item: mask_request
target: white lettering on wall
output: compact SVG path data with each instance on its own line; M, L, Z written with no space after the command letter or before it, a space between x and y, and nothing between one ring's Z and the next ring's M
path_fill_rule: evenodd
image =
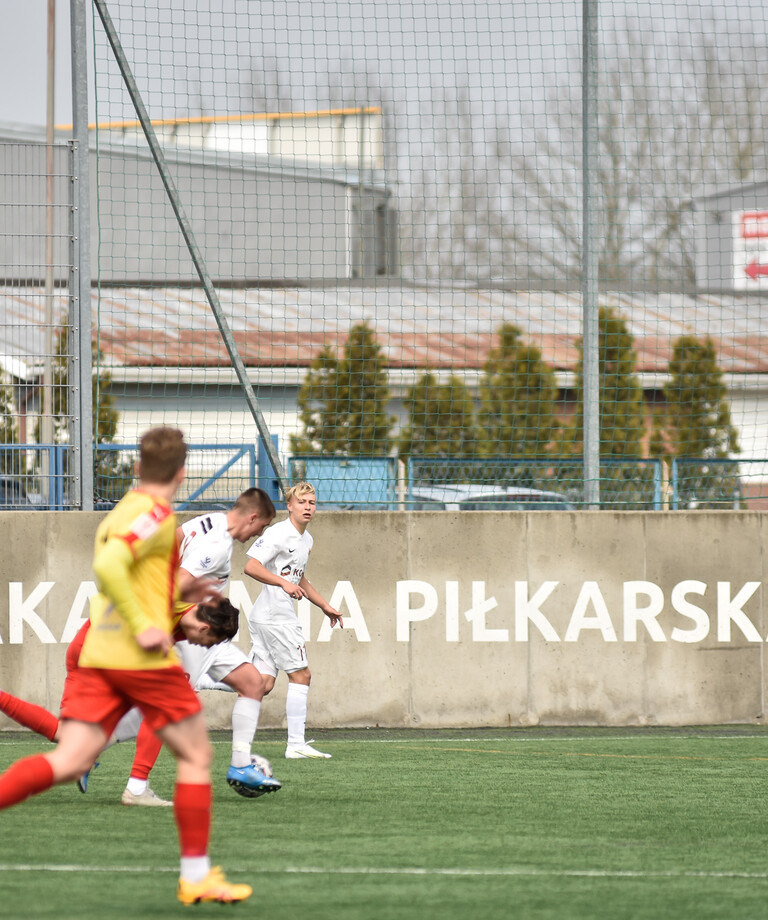
M657 620L664 608L664 594L661 588L654 583L646 581L630 581L623 584L624 629L623 636L626 642L637 642L637 624L641 622L654 642L665 642L665 633ZM647 597L647 603L641 605L640 600L641 595Z
M540 632L545 640L553 642L560 641L558 636L552 625L540 609L541 605L546 601L560 582L554 581L549 581L540 586L532 598L528 598L529 582L515 582L515 640L521 642L528 642L528 622L532 622Z
M702 641L709 634L710 622L707 613L702 609L691 603L687 599L687 594L697 594L704 597L706 590L706 584L696 580L686 580L675 585L671 593L671 601L674 610L694 622L695 627L686 631L675 626L671 633L672 640L683 643L694 643Z
M394 631L397 642L409 642L416 625L435 618L434 628L443 629L446 643L465 641L491 643L528 642L532 626L544 642L561 642L552 620L560 624L572 606L563 641L576 644L587 632L610 644L618 641L616 627L623 622L622 640L626 643L648 640L658 643L668 641L692 645L708 638L716 618L717 643L737 641L760 643L764 641L752 617L759 620L759 580L737 586L726 580L709 585L699 580L683 580L672 586L668 596L656 582L635 579L611 586L611 597L619 590L622 606L612 617L599 582L586 580L579 585L548 581L538 584L525 581L514 582L513 610L502 608L484 580L472 580L470 598L466 597L467 585L452 579L436 586L425 580L409 579L395 583ZM30 588L22 582L8 582L8 642L19 645L33 636L46 645L57 641L38 608L43 604L60 612L69 600L55 595L56 582L41 582ZM354 633L358 642L372 642L364 612L351 581L337 581L328 602L343 615L345 629ZM68 644L87 617L89 600L97 591L92 580L78 584L59 642ZM305 597L297 605L297 612L306 640L310 642L313 616L317 642L329 642L334 634L328 618L321 615ZM247 614L253 605L245 582L234 580L230 583L229 600ZM709 612L691 599L708 597ZM391 618L376 632L387 634ZM391 610L385 599L376 602ZM746 609L752 600L753 611Z
M396 640L406 642L410 641L410 623L427 620L434 615L438 607L438 595L436 589L427 582L417 580L397 581L396 592ZM422 602L419 606L411 606L411 596L421 596Z
M9 644L19 644L23 643L24 623L28 625L43 644L55 644L56 640L51 631L36 611L36 606L42 602L54 586L56 582L40 582L24 601L23 596L23 582L9 582Z
M509 642L509 629L492 629L486 626L486 614L498 606L497 602L494 597L485 599L485 581L472 581L472 608L465 613L466 619L472 623L472 639L476 642Z
M60 641L66 644L70 643L89 615L89 600L98 592L93 580L80 583L69 612L63 633Z
M760 586L761 582L748 582L738 591L735 597L731 598L731 582L717 582L717 627L718 641L725 642L731 642L731 622L738 626L747 640L754 642L761 642L762 638L753 623L741 608Z
M572 613L571 619L568 625L564 641L569 642L578 641L581 631L585 629L592 629L599 630L602 634L604 641L609 642L617 641L616 633L612 623L608 609L597 582L589 581L583 584ZM593 616L588 616L587 612L591 605L594 612Z
M350 581L340 581L336 585L328 603L342 614L345 632L349 630L355 633L357 640L361 642L371 642L370 636L361 607ZM330 619L323 614L317 642L329 642L334 632L340 632L338 627L333 628Z

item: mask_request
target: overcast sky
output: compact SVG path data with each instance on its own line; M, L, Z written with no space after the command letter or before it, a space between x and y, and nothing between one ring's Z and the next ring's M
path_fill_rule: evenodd
M566 62L565 49L578 50L583 0L268 0L198 0L197 6L189 0L111 0L110 8L128 52L132 40L123 25L132 8L138 11L138 32L146 31L149 50L156 39L151 24L141 23L143 8L160 10L160 17L180 24L173 30L182 40L187 21L199 16L203 29L189 33L185 54L187 80L192 81L198 59L203 73L212 73L224 58L228 67L250 53L244 35L285 65L297 93L311 81L318 58L326 68L343 59L365 62L391 82L401 81L404 93L418 99L426 82L450 81L458 73L485 98L529 94L528 87L544 86ZM0 121L43 126L46 112L46 50L47 0L0 0L0 86ZM686 16L696 22L708 16L751 22L764 31L768 17L765 0L743 0L738 5L721 0L660 0L626 3L621 0L600 0L601 23L611 24L622 16L676 18L684 30ZM71 121L69 73L69 0L56 0L57 25L55 118L58 123ZM214 45L205 46L205 32L215 33L223 22L237 38L235 55L228 43L226 56ZM201 97L208 106L219 107L228 89L224 78L220 99L214 82L201 81ZM214 9L209 30L201 10ZM157 93L149 108L154 116L162 94ZM106 111L103 97L99 117L120 115ZM174 19L169 11L187 9Z

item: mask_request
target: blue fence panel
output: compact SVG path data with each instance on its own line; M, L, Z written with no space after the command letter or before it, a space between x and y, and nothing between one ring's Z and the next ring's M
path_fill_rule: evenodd
M397 508L397 459L390 457L348 457L305 455L289 457L289 476L292 482L303 480L311 482L315 487L318 497L318 505L326 507L389 510Z

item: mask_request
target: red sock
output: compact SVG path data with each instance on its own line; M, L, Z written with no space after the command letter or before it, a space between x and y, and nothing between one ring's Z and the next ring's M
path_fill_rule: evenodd
M137 736L135 754L130 774L132 778L142 779L146 780L157 759L162 746L162 743L142 719Z
M42 707L13 696L0 690L0 710L22 726L29 728L45 737L52 742L58 729L59 722L58 718Z
M174 813L178 831L181 857L189 857L206 856L208 849L211 815L211 784L189 784L177 783L174 792Z
M53 770L48 760L42 755L38 754L19 760L6 770L0 777L0 809L8 808L48 789L55 784Z

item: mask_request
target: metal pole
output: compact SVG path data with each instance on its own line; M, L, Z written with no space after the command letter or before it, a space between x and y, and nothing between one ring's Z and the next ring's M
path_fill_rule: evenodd
M90 200L87 68L87 36L85 6L86 0L70 0L73 131L73 206L71 308L70 320L72 363L69 385L73 421L72 444L74 483L73 504L84 510L93 510L93 477L94 435L92 387L90 237Z
M283 491L288 488L288 481L257 400L211 279L166 164L165 159L139 92L104 0L93 0L98 12L149 146L191 257L203 287L251 412L277 478Z
M599 394L598 263L596 255L599 232L598 214L594 204L594 195L598 185L598 160L599 150L597 98L598 66L597 62L598 0L583 0L583 57L582 61L583 222L582 259L583 346L583 424L584 502L587 508L600 508L600 413Z
M55 0L47 0L47 100L46 113L46 227L44 304L45 312L42 399L40 422L40 442L47 447L42 451L40 464L43 494L46 505L50 506L54 490L51 478L50 450L46 448L53 443L53 373L53 244L54 214L53 205L54 171L55 69Z

